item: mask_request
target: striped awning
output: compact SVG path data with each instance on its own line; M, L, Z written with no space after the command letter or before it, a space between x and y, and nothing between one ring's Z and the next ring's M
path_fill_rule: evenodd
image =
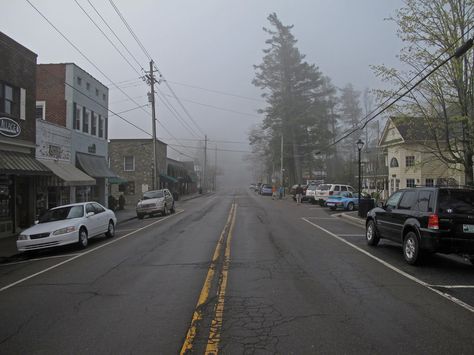
M10 151L0 151L0 174L17 174L40 175L46 175L51 174L51 171L37 160L30 154Z
M83 172L74 166L70 163L66 162L62 162L51 160L41 160L42 164L48 167L55 175L61 179L63 186L81 186L96 185L96 180Z

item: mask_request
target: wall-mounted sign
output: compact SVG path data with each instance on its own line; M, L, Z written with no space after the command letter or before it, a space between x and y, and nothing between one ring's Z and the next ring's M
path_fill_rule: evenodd
M0 134L1 134L8 137L15 137L19 136L21 132L21 128L19 124L15 121L9 118L5 117L0 117Z

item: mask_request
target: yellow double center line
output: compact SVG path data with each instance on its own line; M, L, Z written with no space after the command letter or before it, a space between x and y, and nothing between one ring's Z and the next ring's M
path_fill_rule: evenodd
M211 323L209 335L205 352L207 354L217 354L222 326L224 308L224 304L230 261L230 248L233 230L235 223L237 206L234 201L231 207L225 226L221 234L215 249L211 263L194 312L193 317L184 342L179 354L185 354L193 348L193 343L197 333L197 328L199 321L203 319L202 310L203 306L207 303L212 285L218 266L224 242L226 243L223 262L221 271L219 275L219 282L217 292L217 301L214 310L214 315Z

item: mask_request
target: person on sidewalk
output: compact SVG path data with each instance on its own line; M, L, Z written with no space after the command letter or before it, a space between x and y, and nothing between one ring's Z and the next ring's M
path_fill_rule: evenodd
M303 195L303 189L299 183L295 190L296 198L296 203L299 204L301 203L302 193Z
M273 183L272 188L272 199L273 201L276 197L276 187Z
M285 187L281 186L279 188L279 199L281 200L283 197L284 192L284 188Z

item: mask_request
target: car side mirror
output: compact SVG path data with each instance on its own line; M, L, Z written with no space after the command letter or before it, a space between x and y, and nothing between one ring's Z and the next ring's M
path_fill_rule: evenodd
M39 220L35 220L34 223L35 225L39 224Z
M93 212L88 212L86 215L86 217L90 217L96 214Z
M377 206L381 208L385 208L385 206L384 202L380 201L381 202L378 202Z

